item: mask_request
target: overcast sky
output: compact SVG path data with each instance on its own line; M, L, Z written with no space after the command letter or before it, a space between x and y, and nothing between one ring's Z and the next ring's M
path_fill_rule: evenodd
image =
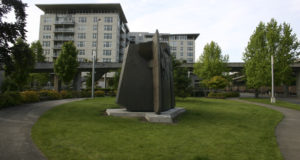
M143 31L144 32L153 32L157 29L162 33L201 33L196 42L196 60L202 54L204 45L211 41L215 41L220 45L223 54L228 54L231 62L237 62L242 61L242 55L251 35L260 21L267 22L273 17L280 23L286 22L290 24L294 32L299 38L300 32L300 0L71 0L21 0L29 5L26 11L28 15L27 20L27 40L30 42L38 40L40 15L44 13L36 7L35 4L68 3L120 3L127 19L130 31L135 32Z

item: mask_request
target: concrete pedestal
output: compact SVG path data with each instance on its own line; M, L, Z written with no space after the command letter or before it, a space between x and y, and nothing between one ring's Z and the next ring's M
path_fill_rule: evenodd
M147 121L157 123L173 123L175 118L186 111L184 108L181 108L177 107L164 112L161 112L161 114L157 114L154 112L132 112L128 111L125 109L107 109L106 111L107 115L111 116L124 117L132 117L145 118Z

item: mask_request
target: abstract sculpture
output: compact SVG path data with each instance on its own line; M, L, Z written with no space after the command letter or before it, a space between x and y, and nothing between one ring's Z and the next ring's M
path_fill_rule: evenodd
M173 90L173 81L172 62L169 47L167 43L159 43L159 34L157 30L154 36L152 42L149 42L137 44L130 44L127 48L124 56L120 78L117 96L117 103L121 106L125 107L128 111L139 112L154 112L158 114L161 112L168 110L175 107L175 102Z

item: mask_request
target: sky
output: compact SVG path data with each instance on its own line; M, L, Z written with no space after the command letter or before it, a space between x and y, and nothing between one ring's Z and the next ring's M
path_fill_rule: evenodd
M243 53L251 35L260 21L267 23L274 17L279 24L285 22L290 24L295 34L299 37L300 33L300 0L71 0L21 0L29 5L26 9L28 15L27 20L27 41L30 42L38 40L40 17L43 13L35 4L70 3L120 3L127 19L129 28L131 32L155 32L156 28L161 33L199 33L200 35L196 41L196 60L202 54L204 46L209 42L214 41L218 43L222 50L222 54L228 54L230 62L242 62Z

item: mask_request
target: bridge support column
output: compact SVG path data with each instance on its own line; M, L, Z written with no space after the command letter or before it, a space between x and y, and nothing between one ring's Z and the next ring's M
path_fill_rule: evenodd
M61 81L57 75L54 75L54 87L55 91L60 92L61 90Z
M298 98L300 98L300 72L298 72L300 71L296 72L296 93Z
M78 72L75 76L73 80L73 89L76 91L80 91L81 89L81 72Z

